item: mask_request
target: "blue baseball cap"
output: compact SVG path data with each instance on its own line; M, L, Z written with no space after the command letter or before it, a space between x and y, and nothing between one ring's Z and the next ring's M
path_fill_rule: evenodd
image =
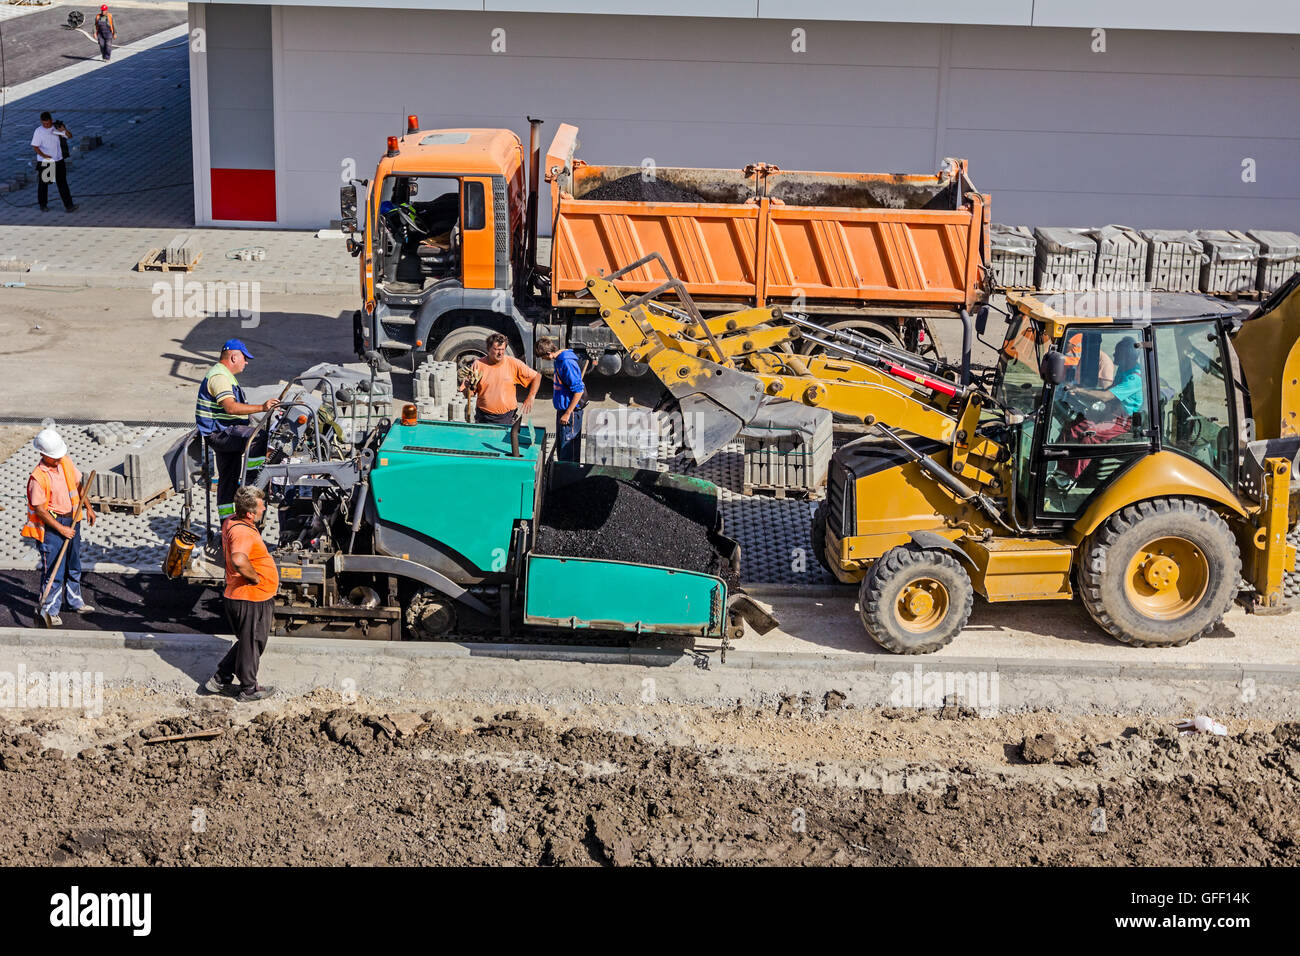
M240 339L230 339L225 342L222 348L223 351L239 351L248 359L253 359L254 357L245 344Z

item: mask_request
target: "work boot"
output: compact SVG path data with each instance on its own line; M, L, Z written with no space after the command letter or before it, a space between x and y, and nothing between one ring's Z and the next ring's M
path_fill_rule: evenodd
M276 693L276 688L268 686L258 685L254 689L250 690L241 691L236 698L237 701L246 703L259 701L273 697Z
M72 609L75 613L84 615L96 613L96 608L88 603L85 603L80 606Z
M211 694L216 695L222 695L231 694L237 689L233 681L223 681L217 674L213 674L205 683L202 689Z
M65 208L65 212L71 213L79 209L79 204L74 204Z
M62 626L62 619L57 615L53 615L43 612L41 615L42 620L46 628L53 628Z
M48 206L47 205L45 206L41 206L39 207L41 212L49 212L50 210Z

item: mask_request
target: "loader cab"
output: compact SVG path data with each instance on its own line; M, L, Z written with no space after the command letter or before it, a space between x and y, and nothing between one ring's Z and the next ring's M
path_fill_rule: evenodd
M1183 455L1215 473L1231 490L1237 488L1237 401L1227 340L1236 308L1202 296L1156 293L1143 295L1144 307L1109 317L1088 306L1088 296L1068 303L1060 296L1045 296L1013 314L999 361L998 397L1009 410L1020 417L1013 455L1016 512L1026 525L1050 531L1069 526L1113 480L1144 456L1160 449Z

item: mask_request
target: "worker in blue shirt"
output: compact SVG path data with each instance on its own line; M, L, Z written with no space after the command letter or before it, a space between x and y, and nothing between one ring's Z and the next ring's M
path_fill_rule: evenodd
M556 456L558 460L576 462L580 461L580 440L586 396L580 363L575 352L570 349L560 350L554 339L543 337L536 342L536 352L539 357L551 361L554 366L552 399L556 412Z

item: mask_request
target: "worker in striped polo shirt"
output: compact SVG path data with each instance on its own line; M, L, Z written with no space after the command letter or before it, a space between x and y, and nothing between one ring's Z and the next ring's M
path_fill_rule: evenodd
M279 404L278 398L256 404L248 404L236 377L253 357L240 339L230 339L223 345L219 361L211 367L200 384L195 413L197 429L205 438L215 457L218 475L217 501L219 518L223 520L233 515L235 492L241 484L240 465L249 436L253 434L254 428L248 421L249 415L270 410ZM263 465L266 452L266 430L262 429L248 449L248 483L252 482L252 474Z

